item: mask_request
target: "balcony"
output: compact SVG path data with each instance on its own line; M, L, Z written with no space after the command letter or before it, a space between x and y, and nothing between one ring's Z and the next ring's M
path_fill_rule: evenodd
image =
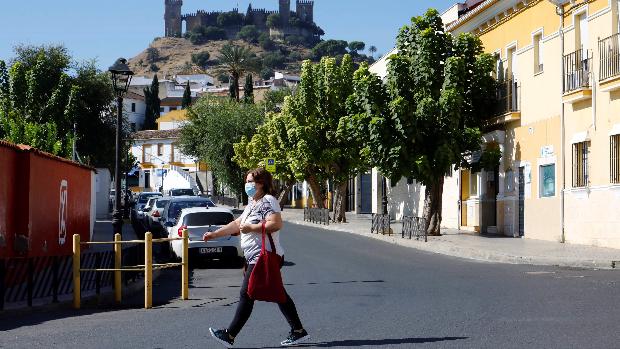
M609 92L620 89L620 34L615 34L606 38L599 40L598 44L599 48L599 54L600 60L599 64L600 68L599 74L600 80L600 87L602 92Z
M590 79L592 63L592 56L590 51L585 49L580 49L572 53L568 54L563 57L564 72L563 83L563 101L570 104L585 100L592 99L592 92L590 83Z
M496 100L495 109L493 113L495 117L490 120L490 125L495 125L504 124L513 121L520 120L521 111L520 113L519 87L515 79L509 79L497 82L496 93Z

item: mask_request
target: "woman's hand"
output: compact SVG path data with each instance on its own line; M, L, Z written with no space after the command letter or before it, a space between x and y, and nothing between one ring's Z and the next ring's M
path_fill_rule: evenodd
M213 239L217 238L217 236L215 232L208 232L203 235L203 240L206 242Z

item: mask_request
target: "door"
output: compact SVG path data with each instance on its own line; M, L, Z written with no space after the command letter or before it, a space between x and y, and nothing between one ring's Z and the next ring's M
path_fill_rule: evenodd
M144 188L150 188L150 171L145 171L144 174Z
M347 186L346 201L346 211L349 212L355 211L355 177L349 179Z
M518 189L519 193L519 203L518 201L519 209L519 235L520 237L524 236L524 202L525 184L524 167L519 167L518 183L519 187Z
M361 193L360 191L361 198L361 208L360 213L366 213L364 214L372 213L372 174L361 174Z

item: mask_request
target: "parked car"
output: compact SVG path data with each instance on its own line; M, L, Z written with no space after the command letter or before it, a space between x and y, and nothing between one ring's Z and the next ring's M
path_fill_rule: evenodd
M142 192L137 196L135 205L131 215L132 220L134 220L138 222L142 222L144 217L143 210L147 203L149 198L154 197L162 197L162 194L158 192Z
M160 222L160 218L165 215L165 208L166 204L170 201L171 197L161 197L154 199L155 201L149 210L144 212L146 219L146 224L145 228L150 231L157 236L164 236L166 230Z
M148 231L149 229L149 225L148 214L155 205L155 203L159 197L160 196L154 196L149 198L146 204L143 208L142 210L143 214L142 216L141 223L143 225L144 229Z
M170 189L169 192L169 196L177 197L178 196L196 196L196 195L192 189Z
M239 236L230 236L216 239L205 242L202 238L205 233L215 231L221 227L228 224L234 220L232 210L218 207L195 207L182 209L177 223L168 230L168 238L182 237L183 230L187 229L189 233L189 254L190 258L210 259L229 259L235 261L240 260L243 256L243 252L241 249ZM174 256L178 258L182 258L182 240L171 241L171 250Z
M166 227L168 232L170 231L170 227L174 226L177 222L182 209L186 208L197 207L215 207L215 205L210 199L199 197L172 197L168 203L166 204L164 209L165 213L163 220L162 225Z

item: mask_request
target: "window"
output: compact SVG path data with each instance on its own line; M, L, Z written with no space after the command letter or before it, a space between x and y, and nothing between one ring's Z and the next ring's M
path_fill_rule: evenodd
M535 74L543 71L543 66L544 68L543 61L543 52L542 33L541 33L534 35L534 70Z
M164 149L164 145L162 144L158 144L157 147L157 154L158 156L162 156L163 154Z
M176 111L177 109L177 107L170 107L170 109L168 110L172 111Z
M131 105L131 110L132 112L136 112L136 105L137 104L133 103Z
M160 107L160 113L163 113L165 111L164 107Z
M540 180L540 197L551 197L555 196L555 164L544 165L540 166L539 176Z
M151 145L144 145L143 148L143 162L146 163L150 163L152 159L151 160L152 154L152 150Z
M616 184L620 184L620 134L618 135L612 135L610 138L610 182Z
M587 16L585 12L575 17L575 25L576 33L575 38L576 42L575 44L576 50L583 49L588 49L588 25Z
M589 142L585 141L586 142L574 143L573 146L573 187L584 187L588 186L589 182L588 163L588 158Z

